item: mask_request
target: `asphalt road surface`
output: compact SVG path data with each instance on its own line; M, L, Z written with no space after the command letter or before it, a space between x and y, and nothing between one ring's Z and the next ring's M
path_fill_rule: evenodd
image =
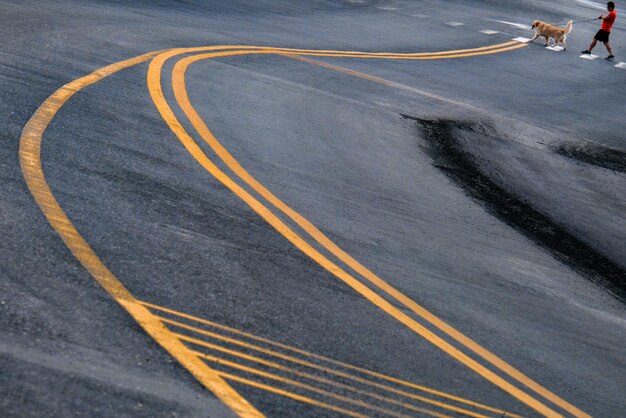
M626 415L626 92L626 24L620 9L611 37L617 60L607 63L602 44L596 47L592 61L578 57L594 35L605 4L596 1L362 0L155 1L27 0L0 2L0 237L0 414L4 417L58 416L201 417L244 416L299 417L340 416L513 416L622 417ZM575 20L564 52L512 38L531 38L530 22L535 19L561 25Z

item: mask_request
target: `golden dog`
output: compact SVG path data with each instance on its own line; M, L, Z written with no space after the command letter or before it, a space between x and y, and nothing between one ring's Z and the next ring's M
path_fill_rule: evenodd
M566 49L566 39L567 35L571 32L573 24L572 19L567 23L565 28L560 28L546 23L538 20L534 20L532 24L531 28L534 29L534 36L531 40L531 42L535 40L540 37L544 37L546 40L546 45L547 47L551 38L554 42L554 46L558 46L559 42L563 44L564 50Z

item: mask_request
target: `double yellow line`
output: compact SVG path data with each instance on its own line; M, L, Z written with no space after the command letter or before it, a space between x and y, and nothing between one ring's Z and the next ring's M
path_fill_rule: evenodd
M191 53L200 53L182 58L174 67L172 82L176 99L197 132L235 174L267 201L294 221L316 241L337 257L361 277L457 342L506 374L577 417L589 416L541 386L441 320L391 286L351 257L325 236L312 224L277 198L249 174L215 138L190 103L185 86L185 73L189 65L202 59L249 54L284 54L367 59L393 59L416 60L449 59L498 53L524 47L524 43L508 42L502 44L479 48L429 53L373 53L350 51L287 49L252 46L221 46L179 49L147 54L106 67L62 87L43 103L24 128L20 145L20 159L27 184L46 217L76 257L103 287L139 322L141 326L209 389L241 416L263 416L259 412L227 384L219 374L210 368L191 351L155 316L133 297L101 261L74 227L54 197L45 179L41 165L40 150L44 132L57 111L78 91L118 71L152 59L148 72L148 86L151 96L163 118L193 157L208 171L236 194L294 245L356 291L403 324L477 373L544 415L557 417L561 415L515 386L429 330L316 250L298 234L278 218L270 209L241 187L211 161L183 127L164 97L161 82L162 67L168 59Z
M292 54L343 57L364 57L386 59L435 59L488 54L521 47L519 43L505 43L489 49L453 51L446 53L422 54L372 54L349 52L274 50L269 49L213 51L185 57L175 64L172 74L172 86L176 100L185 115L200 136L235 175L241 179L268 202L291 219L315 240L364 279L467 348L514 379L576 416L587 416L586 414L529 378L404 295L358 262L329 239L310 222L285 204L251 176L234 158L213 135L190 103L185 84L185 73L190 65L201 60L235 55L288 53ZM182 49L164 52L152 60L148 72L148 83L153 100L162 116L187 150L205 169L237 195L296 247L378 307L439 348L480 375L537 411L547 416L559 417L559 413L512 384L437 335L403 312L311 246L308 242L276 216L270 209L240 186L210 160L181 124L165 99L161 85L161 74L163 65L169 59L192 52L203 52L197 49Z

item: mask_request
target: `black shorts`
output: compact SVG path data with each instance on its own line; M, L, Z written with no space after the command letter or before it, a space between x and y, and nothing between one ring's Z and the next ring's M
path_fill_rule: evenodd
M601 29L596 33L597 34L593 37L597 40L601 42L609 42L609 38L610 32Z

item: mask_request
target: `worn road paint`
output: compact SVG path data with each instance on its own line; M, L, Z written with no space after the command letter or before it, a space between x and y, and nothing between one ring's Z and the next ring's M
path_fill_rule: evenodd
M348 370L354 371L406 387L470 406L476 408L496 413L500 415L521 418L515 414L492 407L430 388L350 364L342 362L268 339L220 324L160 306L145 302L140 302L151 309L179 317L233 334L302 356L324 362ZM418 395L367 379L362 378L346 372L314 363L307 362L305 366L315 369L353 381L407 397L417 399L422 399ZM282 359L293 362L299 363L302 359L287 355ZM193 332L204 333L204 329L193 327L186 325ZM272 356L270 352L263 353ZM246 348L255 349L250 346Z

